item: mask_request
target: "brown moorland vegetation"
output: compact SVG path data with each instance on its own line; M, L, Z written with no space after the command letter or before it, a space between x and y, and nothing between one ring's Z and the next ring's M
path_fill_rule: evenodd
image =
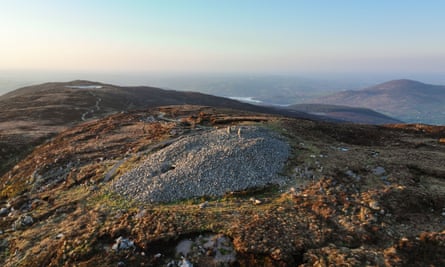
M413 127L409 125L376 126L330 123L198 106L167 106L157 108L116 114L67 129L36 148L0 178L1 208L0 228L1 232L0 259L1 266L118 266L165 266L173 260L180 260L173 249L180 240L210 233L223 234L229 238L236 253L236 260L233 266L445 266L445 171L443 163L445 147L439 140L444 134L443 129L431 126ZM213 128L254 124L275 131L284 137L291 146L292 151L283 174L289 177L288 185L280 187L255 188L241 192L229 192L223 197L208 196L171 203L159 204L139 203L110 191L110 182L136 166L152 153L167 146L177 138ZM133 241L133 247L116 251L111 248L119 236ZM205 254L188 259L197 266L209 266L209 255Z

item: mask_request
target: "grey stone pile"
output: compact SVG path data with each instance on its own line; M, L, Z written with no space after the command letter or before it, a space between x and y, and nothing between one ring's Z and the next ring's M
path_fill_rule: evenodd
M162 202L169 202L201 196L221 196L228 192L243 190L254 187L260 187L269 184L283 184L286 178L277 174L282 170L290 152L289 144L273 131L261 127L251 126L243 126L241 131L234 130L229 132L224 129L213 129L202 132L198 135L187 136L152 154L140 165L124 174L115 180L112 187L118 193L132 199L145 202L157 203Z
M114 244L112 245L112 249L116 251L122 250L126 250L131 248L135 249L136 248L133 241L130 240L122 237L121 235L120 237L116 239Z

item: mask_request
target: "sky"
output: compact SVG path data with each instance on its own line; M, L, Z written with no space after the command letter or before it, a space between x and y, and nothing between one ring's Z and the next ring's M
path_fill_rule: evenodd
M0 71L36 70L41 71L124 72L171 72L250 73L339 73L343 72L422 73L445 74L445 1L437 0L422 1L416 0L309 0L305 1L293 0L139 0L0 0Z

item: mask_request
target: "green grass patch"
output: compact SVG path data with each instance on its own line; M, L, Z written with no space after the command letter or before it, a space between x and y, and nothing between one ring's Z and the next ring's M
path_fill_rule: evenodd
M100 205L104 205L109 208L115 210L127 210L134 209L138 206L136 202L128 199L108 189L103 189L95 194L91 199L88 204L92 206Z

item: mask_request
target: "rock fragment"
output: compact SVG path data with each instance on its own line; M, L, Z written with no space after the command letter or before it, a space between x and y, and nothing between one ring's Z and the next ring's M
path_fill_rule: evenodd
M124 238L121 235L120 237L116 239L114 244L112 245L112 249L117 251L122 250L126 250L131 248L135 249L135 247L134 242L128 239Z
M34 219L31 216L27 215L22 215L14 222L13 227L14 230L19 230L29 226L33 224L34 223Z
M383 167L379 166L375 168L372 171L375 175L380 176L381 176L386 173L386 171Z
M4 207L0 209L0 216L4 216L8 215L9 211L10 210Z

